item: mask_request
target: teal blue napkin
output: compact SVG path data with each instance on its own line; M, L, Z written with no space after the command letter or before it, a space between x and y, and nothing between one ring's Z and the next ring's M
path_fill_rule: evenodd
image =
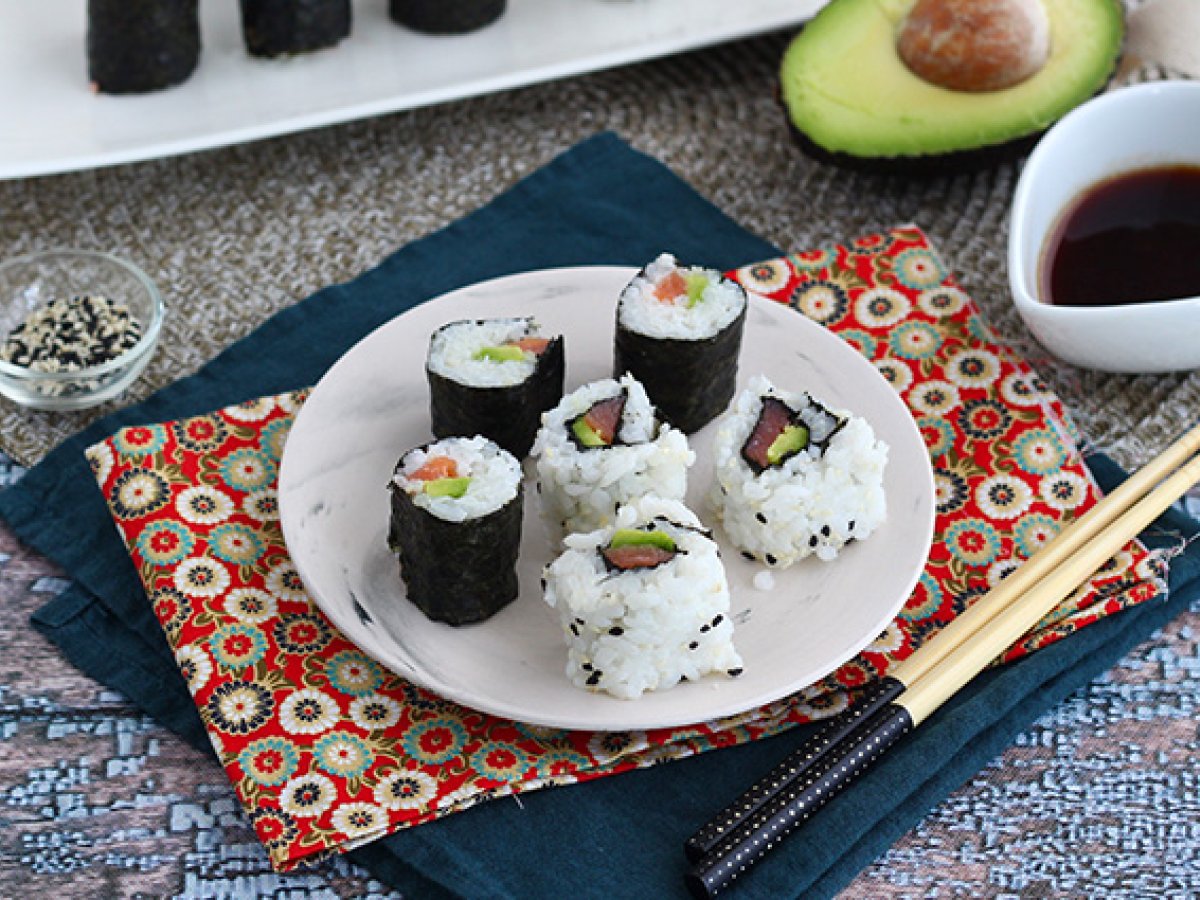
M583 264L639 265L662 249L724 269L779 255L779 250L741 229L664 167L608 134L579 145L472 215L397 252L353 282L326 289L276 316L197 373L73 436L0 496L0 513L25 542L58 561L73 585L35 614L34 623L79 669L126 696L194 746L208 750L208 739L84 459L81 450L125 424L166 420L207 411L239 400L310 384L365 333L416 303L468 283L521 270ZM596 781L499 800L377 842L350 854L380 879L414 897L683 897L683 841L698 825L805 738L805 728L775 738ZM825 809L814 823L767 860L731 897L830 896L913 825L927 810L993 758L1035 717L1099 673L1200 594L1199 544L1172 564L1170 597L1105 619L1066 640L979 679L896 749L862 783ZM1192 536L1200 526L1182 514L1172 514L1165 526ZM1102 482L1111 484L1121 473L1101 458L1093 465Z

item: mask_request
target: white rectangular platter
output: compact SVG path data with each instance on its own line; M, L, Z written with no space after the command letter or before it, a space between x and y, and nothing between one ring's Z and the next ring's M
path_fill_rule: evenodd
M0 69L0 179L59 173L203 150L401 110L435 104L622 65L798 25L812 16L826 0L510 0L501 20L471 35L439 37L418 34L392 23L385 0L355 0L351 36L334 49L287 59L252 59L243 47L237 0L211 0L201 3L201 61L195 73L183 85L146 95L102 96L89 90L85 47L86 7L84 0L0 0L0 30L5 46Z

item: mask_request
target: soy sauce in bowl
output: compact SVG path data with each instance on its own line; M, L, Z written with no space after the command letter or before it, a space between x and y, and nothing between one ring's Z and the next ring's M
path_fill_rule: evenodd
M1078 197L1060 218L1047 241L1041 269L1042 297L1059 306L1107 306L1187 298L1200 296L1200 166L1170 165L1127 172L1097 184Z

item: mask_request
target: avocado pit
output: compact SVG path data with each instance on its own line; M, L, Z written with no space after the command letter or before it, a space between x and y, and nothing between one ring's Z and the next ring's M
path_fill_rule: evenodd
M1040 0L917 0L901 27L897 42L897 52L909 70L927 82L955 91L980 92L1001 90L1021 83L1042 69L1050 55L1050 30L1048 16Z

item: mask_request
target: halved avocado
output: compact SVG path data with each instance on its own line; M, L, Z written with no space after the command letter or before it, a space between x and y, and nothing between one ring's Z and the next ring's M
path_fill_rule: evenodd
M839 164L875 170L916 172L976 168L1028 148L1054 121L1105 87L1115 69L1124 37L1124 20L1119 0L1044 0L1050 31L1049 57L1039 71L1012 87L987 91L959 91L937 86L916 75L901 58L897 48L898 35L916 0L832 0L794 39L783 56L780 79L781 99L800 145L819 158Z

